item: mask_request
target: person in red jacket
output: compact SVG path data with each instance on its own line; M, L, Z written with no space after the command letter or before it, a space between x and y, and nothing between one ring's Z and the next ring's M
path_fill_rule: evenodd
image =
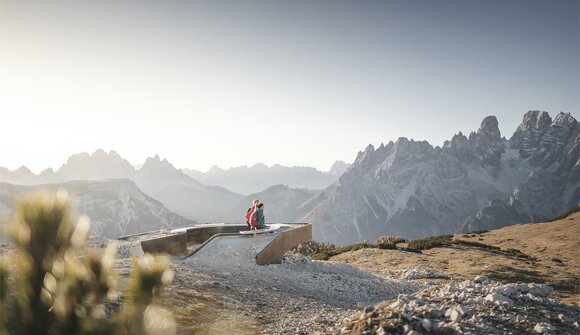
M258 210L257 205L261 202L257 199L256 198L253 202L251 207L247 210L246 215L246 223L252 230L254 229L258 229L259 225L258 216Z

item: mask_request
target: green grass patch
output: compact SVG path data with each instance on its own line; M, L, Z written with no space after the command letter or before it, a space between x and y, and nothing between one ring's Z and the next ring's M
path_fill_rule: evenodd
M452 239L454 235L439 235L417 240L413 240L408 243L408 248L418 250L426 250L438 247L450 245L456 243Z
M393 250L404 250L397 248L396 243L390 242L377 243L373 243L367 241L363 241L347 246L337 246L330 244L319 244L311 250L313 251L305 254L312 259L317 260L327 260L334 256L347 252L352 251L356 251L362 249L368 248L372 249Z
M397 250L397 247L395 243L379 243L377 244L379 249Z
M420 250L407 247L402 247L404 248L400 248L399 250L409 252L417 253L422 254L422 251Z

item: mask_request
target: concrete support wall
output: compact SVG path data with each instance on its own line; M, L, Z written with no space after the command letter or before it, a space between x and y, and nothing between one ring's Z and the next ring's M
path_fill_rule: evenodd
M237 233L240 231L250 230L247 225L233 225L229 224L227 225L204 226L200 226L192 227L187 229L187 240L189 245L196 244L201 244L203 243L214 235L218 234L229 233Z
M301 243L311 241L312 239L312 224L305 224L279 233L277 237L264 248L256 257L256 264L261 265L279 263L286 252L295 246Z
M141 241L141 247L144 252L155 253L167 253L173 255L185 255L187 252L187 233L185 232L175 233L175 234L158 237L152 239L146 240Z
M166 253L176 256L190 256L207 244L212 237L216 237L229 235L234 236L239 235L239 231L249 230L246 225L232 225L212 224L214 225L187 227L182 229L180 228L173 233L159 236L146 240L141 241L141 247L144 252L155 253ZM312 224L292 224L294 227L284 231L277 232L277 236L256 256L256 263L260 265L278 263L287 251L300 243L312 240ZM198 246L192 250L187 250L194 245Z

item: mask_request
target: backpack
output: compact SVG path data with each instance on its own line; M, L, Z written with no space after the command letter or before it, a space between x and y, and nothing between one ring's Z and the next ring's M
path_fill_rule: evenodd
M246 218L246 224L252 228L253 229L257 228L259 225L257 214L257 208L254 206L252 206L252 207L248 209L245 216Z

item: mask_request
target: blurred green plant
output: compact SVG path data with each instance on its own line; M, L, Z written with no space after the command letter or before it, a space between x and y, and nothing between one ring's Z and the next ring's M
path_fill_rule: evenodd
M106 303L117 296L118 279L114 272L116 249L115 244L109 244L103 253L91 248L87 243L90 222L85 216L73 223L67 194L63 190L53 194L44 193L26 196L20 200L13 216L5 227L14 249L0 258L0 335L28 334L33 335L50 334L54 335L65 334L175 334L176 326L172 313L156 304L163 286L171 281L173 276L168 257L146 254L140 258L133 258L133 266L128 282L125 302L118 310L106 312Z

